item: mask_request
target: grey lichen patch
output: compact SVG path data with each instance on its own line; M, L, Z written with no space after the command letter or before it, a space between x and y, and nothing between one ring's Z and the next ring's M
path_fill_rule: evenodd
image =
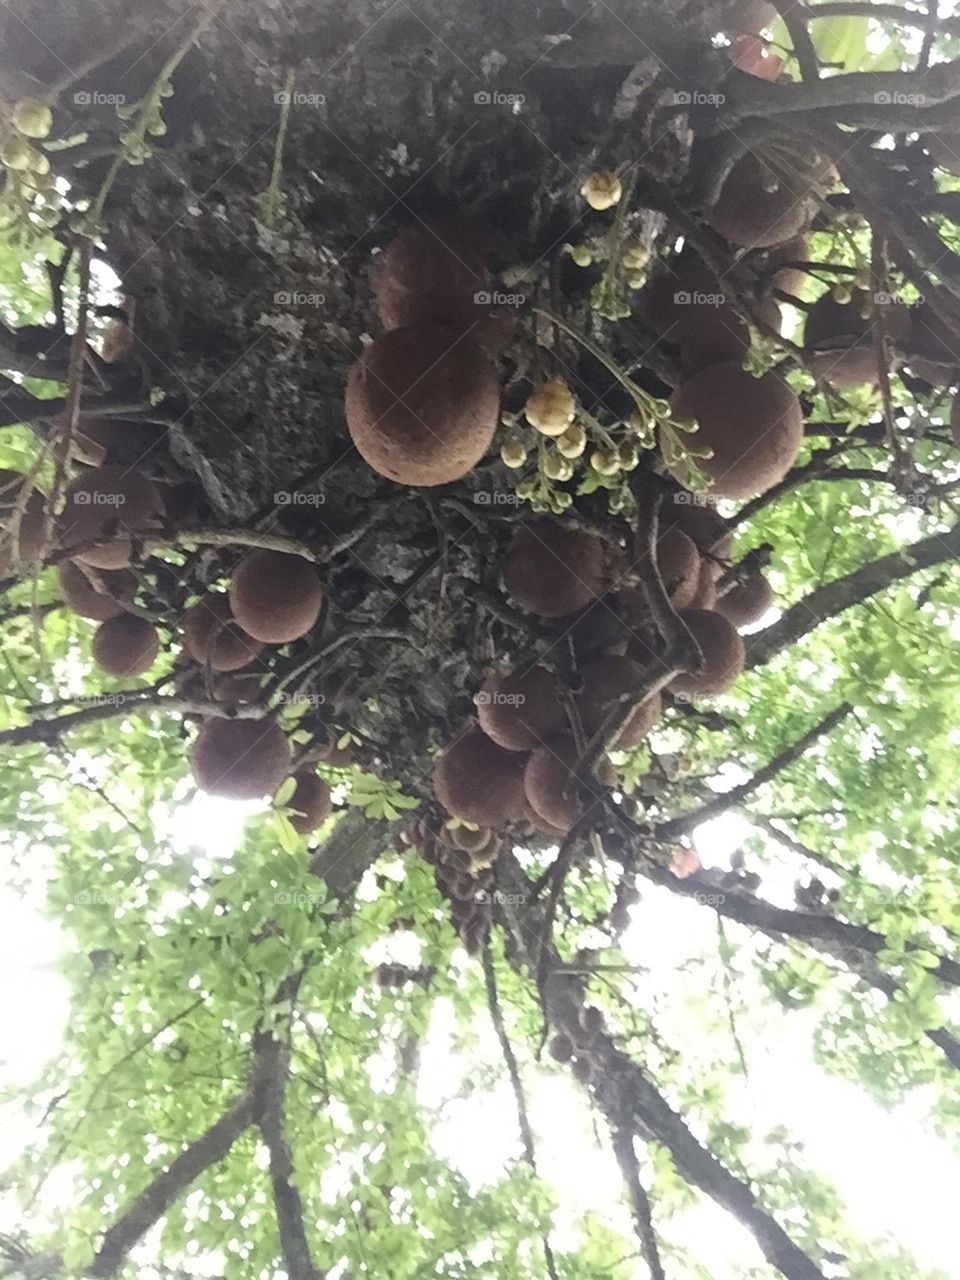
M281 338L287 340L291 343L296 343L303 339L305 322L288 312L280 313L262 313L256 322L259 326L271 329Z

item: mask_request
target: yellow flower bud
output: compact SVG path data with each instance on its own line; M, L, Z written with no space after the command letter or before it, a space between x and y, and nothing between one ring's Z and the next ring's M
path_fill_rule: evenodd
M576 406L573 396L565 382L560 378L553 378L538 386L528 399L524 408L525 417L531 426L542 434L553 437L562 435L573 421Z
M39 99L23 98L14 105L12 119L13 125L20 134L33 139L47 138L53 126L53 115L50 107Z
M573 465L567 458L557 455L546 455L542 461L541 470L547 478L554 481L563 482L572 478L573 472Z
M590 175L583 184L581 188L581 194L591 208L601 211L611 208L619 202L622 196L622 185L619 176L611 171L599 171Z
M503 462L508 468L517 469L523 466L528 456L526 447L520 441L507 441L501 446L500 455Z
M585 450L587 438L583 427L575 423L566 430L557 440L557 449L564 458L571 459L579 458Z
M594 451L591 457L591 464L594 470L603 476L611 476L617 474L621 469L621 464L617 451L613 449L601 449Z
M34 150L23 137L11 137L0 150L0 160L5 168L16 171L24 172L30 168L33 162Z
M636 244L627 248L623 255L623 265L629 272L641 272L648 264L650 257L650 251L645 245Z
M639 452L635 445L631 443L624 443L619 446L617 453L620 468L625 471L632 471L639 465Z

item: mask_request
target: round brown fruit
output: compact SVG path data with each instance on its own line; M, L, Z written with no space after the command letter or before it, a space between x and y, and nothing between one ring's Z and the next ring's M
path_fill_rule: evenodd
M113 418L99 418L89 415L82 415L75 434L71 441L71 453L77 460L91 466L100 467L106 462L125 469L148 453L164 440L166 429L153 424L126 422Z
M191 753L191 768L198 786L208 794L241 800L257 799L274 793L289 773L292 754L286 737L273 719L236 719L214 718L203 723L194 742Z
M854 290L850 302L845 304L838 302L832 292L825 293L808 312L804 332L804 345L810 358L810 367L815 377L842 386L858 386L878 383L879 377L877 356L873 335L875 321L870 311L869 295L863 290ZM884 333L901 346L909 340L911 328L910 309L905 306L886 306L883 310Z
M468 336L438 325L422 325L392 330L373 343L350 371L346 393L347 428L358 451L374 471L402 485L426 487L449 483L467 474L480 461L492 443L498 422L500 394L495 372L481 349Z
M92 644L92 655L98 667L110 675L117 677L132 677L141 675L152 666L159 653L159 640L156 630L148 620L128 613L122 613L101 623L94 633Z
M772 287L797 298L808 274L801 268L788 265L797 262L806 262L810 260L809 242L806 235L801 235L781 245L772 248L767 256L766 261Z
M209 666L213 671L228 672L237 670L247 665L262 651L264 645L243 632L233 619L229 598L226 594L209 591L187 610L182 621L183 646L194 661Z
M792 240L807 231L817 206L817 194L829 188L833 174L822 161L793 162L788 168L786 161L778 161L775 170L771 170L756 154L748 152L732 169L708 218L714 229L734 244L748 248L766 248Z
M693 301L685 307L678 325L671 338L679 343L682 371L688 376L712 365L729 361L741 362L752 344L749 325L737 309L728 303L696 303L696 295L691 295Z
M497 355L512 339L516 319L503 309L488 305L493 286L487 265L492 248L483 242L483 231L459 219L450 219L426 227L403 229L383 251L377 262L374 285L378 315L385 330L435 324L466 333L489 355Z
M570 641L579 660L585 661L602 653L625 653L630 632L628 624L623 618L629 619L629 591L608 597L601 608L589 607L575 619L566 624L565 636Z
M58 570L60 590L64 602L72 612L86 619L103 622L119 616L125 612L124 602L132 601L136 586L134 577L125 570L99 572L97 576L107 590L101 591L93 585L81 567L69 560L59 562Z
M200 527L202 506L205 497L201 486L188 482L172 484L164 484L160 490L164 511L164 521L167 526L179 531L186 531Z
M704 299L710 296L723 307L728 300L717 296L721 291L715 276L710 272L700 257L688 248L666 263L664 271L653 279L643 292L644 318L648 327L659 336L672 343L680 342L680 332L691 311L703 309L694 301L698 296ZM709 308L705 300L701 307Z
M594 1067L592 1061L587 1057L576 1057L572 1064L572 1071L576 1079L582 1084L586 1085L590 1083L594 1075Z
M709 367L680 386L670 400L676 418L698 420L699 430L691 437L697 446L709 446L714 456L696 461L711 482L711 493L722 498L749 498L764 492L782 479L792 467L802 443L804 430L802 407L794 390L777 374L769 371L756 379L735 362Z
M712 609L717 599L718 593L717 580L721 572L721 567L707 559L703 559L700 568L696 590L692 599L687 607L691 609Z
M449 840L455 848L468 854L481 854L488 851L496 840L496 833L489 828L485 827L472 828L464 826L460 826L449 832Z
M768 580L761 573L753 573L719 597L714 607L721 614L735 627L745 627L757 622L774 606L775 600L773 590Z
M547 517L527 522L515 535L508 552L504 580L508 593L522 609L541 617L553 618L567 616L593 603L603 590L604 565L603 546L598 537L580 529L562 526Z
M588 664L583 670L583 685L577 696L577 703L585 733L590 737L599 731L616 704L626 709L630 696L642 687L645 675L639 664L629 657L612 655ZM660 716L663 703L659 694L654 694L634 710L612 747L619 750L635 747L644 740Z
M343 769L349 767L354 761L354 756L349 743L341 746L338 739L327 742L317 748L317 758L330 767Z
M604 1017L602 1011L595 1006L586 1005L581 1008L579 1018L581 1027L589 1040L595 1039L604 1029Z
M906 362L911 371L936 387L942 387L954 381L956 370L960 362L960 337L949 328L928 295L925 301L911 308L910 354ZM949 316L954 306L944 298L941 306Z
M161 525L162 503L158 489L149 479L129 468L105 466L92 469L75 478L67 487L64 508L58 520L60 544L66 548L78 548L73 557L97 569L117 569L128 566L132 550L131 535L144 535Z
M214 694L216 701L228 708L234 708L255 703L260 699L262 673L240 671L240 672L224 674L215 681Z
M675 608L683 608L688 605L696 590L700 572L701 558L694 540L678 527L666 528L658 538L656 552L657 564L664 587ZM646 557L640 559L641 566Z
M768 0L736 0L724 21L723 30L734 34L757 35L771 25L777 16L777 8Z
M674 524L691 538L700 553L711 562L717 560L728 561L732 553L733 538L726 521L715 508L711 501L691 495L679 494L676 501L669 508L663 507L661 515L661 525Z
M323 589L313 565L301 556L274 551L258 550L247 555L234 572L229 589L229 603L237 623L247 635L260 642L270 644L282 644L299 638L307 633L317 621L323 601Z
M23 572L37 561L44 550L47 537L47 521L44 496L37 490L32 490L27 498L25 508L19 512L14 509L5 514L0 542L0 577Z
M527 801L537 817L557 831L566 833L582 813L581 790L599 802L605 786L594 778L584 784L575 783L573 774L579 755L573 738L567 734L555 738L532 753L528 760L524 774L523 783ZM612 774L604 770L605 781Z
M575 1051L575 1046L573 1041L566 1033L560 1032L553 1037L549 1046L550 1055L559 1063L568 1063L572 1058Z
M477 825L501 830L521 816L523 809L522 759L494 742L477 726L472 726L446 748L435 764L433 776L434 790L438 800L450 814Z
M565 834L565 830L553 826L538 815L524 793L524 812L521 820L531 831L544 836L554 841L559 842Z
M480 727L496 744L510 751L526 751L535 747L560 730L565 721L564 711L559 699L557 682L554 676L541 666L534 666L525 671L508 675L492 675L484 683L474 700Z
M681 611L680 616L699 644L704 658L704 668L699 674L685 673L677 676L670 684L671 691L677 694L710 695L719 694L729 689L745 667L745 642L730 622L720 614L711 610L697 609Z
M289 822L300 835L308 835L323 824L332 811L331 794L330 789L326 782L310 769L298 770L293 776L297 786L287 806L292 812L288 814Z

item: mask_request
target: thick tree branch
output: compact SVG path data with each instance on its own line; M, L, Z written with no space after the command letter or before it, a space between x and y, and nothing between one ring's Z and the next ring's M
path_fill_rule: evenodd
M170 547L187 546L231 547L238 546L254 549L272 550L299 556L313 562L320 562L327 557L327 548L318 545L308 544L294 538L253 529L244 528L231 530L180 530L168 537L152 538L144 544L144 552L149 555L158 550Z
M789 850L796 856L806 861L813 861L826 870L845 880L856 876L859 872L854 868L844 868L827 856L810 848L788 832L784 831L768 818L751 811L746 811L745 815L750 823L763 831L773 840Z
M320 1272L292 1269L294 1260L300 1265L310 1252L303 1254L296 1224L299 1195L290 1181L292 1166L281 1123L286 1066L285 1049L273 1038L262 1033L255 1044L250 1090L146 1187L105 1235L89 1274L96 1278L112 1276L123 1264L131 1249L205 1170L223 1158L237 1139L254 1121L258 1123L268 1146L282 1240L291 1280L319 1280ZM333 895L339 898L351 893L365 870L386 847L396 828L383 823L370 822L355 810L339 823L311 862L311 872L324 878ZM290 977L279 994L292 997L301 975Z
M169 696L153 689L99 695L92 705L70 713L48 719L37 719L27 724L0 732L0 746L21 746L33 743L53 744L65 734L82 727L121 716L131 711L143 711L158 710L164 713L177 713L194 716L223 715L223 704ZM252 704L235 707L234 714L237 718L259 719L265 714L261 707Z
M931 303L943 317L949 331L960 309L960 257L942 240L935 227L926 222L910 195L895 183L879 153L860 142L852 146L848 134L827 124L808 119L796 121L801 133L833 160L858 207L874 230L902 248L899 259L906 259L904 267L924 292L931 277L940 280L947 296L931 291ZM925 74L924 79L945 67L960 67L958 63L940 65Z
M680 896L689 898L729 919L761 932L777 940L790 939L803 942L847 965L857 953L873 958L888 947L887 938L863 925L846 922L826 913L813 913L778 907L736 886L725 886L719 893L716 884L701 873L682 879L663 867L642 862L637 866L646 878ZM948 987L960 987L960 963L948 957L940 957L930 972ZM909 942L904 947L908 951L931 951L930 944Z
M697 826L739 805L803 756L819 738L829 733L853 711L852 704L843 703L828 714L799 739L787 747L745 782L717 795L696 810L661 824L656 829L656 838L665 842L674 841L688 834Z
M785 495L808 483L822 481L858 481L874 483L890 483L890 478L887 472L869 468L858 468L830 465L828 460L815 456L805 465L795 468L781 481L769 490L746 503L729 522L731 528L736 528ZM834 457L833 451L823 450L818 452Z
M788 609L779 620L749 640L747 669L756 669L827 621L836 618L849 609L884 591L897 582L922 570L960 557L960 524L941 534L935 534L864 565L856 570L817 589Z
M367 869L390 847L406 824L404 820L393 823L378 822L366 817L362 809L351 807L339 817L333 829L313 855L309 863L310 874L324 880L332 896L341 900L353 893Z
M247 1093L236 1100L218 1120L174 1159L163 1172L153 1179L121 1216L106 1232L88 1273L97 1280L114 1275L124 1264L131 1249L163 1216L197 1178L227 1155L233 1145L250 1125L253 1117L253 1094Z
M901 101L906 97L922 102L926 106L934 106L960 96L960 60L942 63L923 72L852 72L810 82L772 84L741 72L731 75L730 82L734 90L723 107L719 123L728 127L749 116L769 117L815 111L840 111L846 106L873 105L884 100Z

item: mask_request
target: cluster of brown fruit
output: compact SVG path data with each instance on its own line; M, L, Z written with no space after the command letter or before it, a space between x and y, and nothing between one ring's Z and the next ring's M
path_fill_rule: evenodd
M266 645L281 645L305 636L317 621L323 601L323 589L313 566L301 557L261 549L245 556L232 574L227 593L207 592L188 610L181 623L184 648L192 659L217 673L237 672L259 657ZM191 766L199 786L209 793L243 800L273 795L291 772L292 754L289 741L275 718L269 715L259 719L212 717L203 723L191 750ZM296 787L290 802L292 824L301 834L313 829L329 814L329 788L313 771L295 773ZM259 685L251 689L243 679L227 676L220 685L219 695L227 710L259 695Z
M844 388L876 385L880 377L875 333L881 312L891 371L905 364L916 376L939 388L947 384L960 363L957 339L947 332L929 298L907 306L896 295L871 288L869 264L863 263L850 284L842 283L827 291L807 312L804 334L808 365L815 378ZM827 157L795 151L778 142L748 153L733 166L707 219L734 247L767 251L768 284L795 296L803 279L803 270L777 265L808 260L807 233L839 175ZM694 397L681 396L673 405L677 414L698 409L712 396L739 408L741 379L734 371L702 377L705 366L738 361L749 347L749 330L735 308L726 303L713 308L686 308L700 314L683 315L671 294L714 294L716 280L689 251L679 259L677 277L662 278L650 289L646 317L659 335L673 329L671 341L680 341L684 374L701 378ZM714 478L715 467L706 467L718 496L745 497L744 484L763 485L771 468L779 468L793 441L784 421L795 416L783 405L778 412L784 416L773 437L763 437L770 454L747 467L743 485L735 473L728 494ZM960 173L960 134L923 134L923 143L936 163L951 173ZM757 34L776 16L768 3L752 1L735 7L732 30ZM752 393L768 415L777 413L783 390L774 395L772 382ZM781 320L771 296L759 299L756 313L777 331ZM693 148L692 170L709 162L711 147ZM712 446L710 421L701 424L700 441Z
M509 313L490 305L493 285L489 264L494 248L487 234L462 219L450 219L402 231L381 254L375 281L377 312L385 333L371 344L350 371L346 391L346 420L354 446L373 470L400 484L420 487L445 484L465 476L490 449L499 419L500 389L493 361L511 339L515 322Z
M716 202L707 214L710 225L732 244L748 249L759 249L782 245L799 237L808 231L826 196L839 178L831 161L821 155L788 151L783 147L770 144L763 151L749 151L733 166L722 187Z
M699 427L693 437L699 466L713 496L736 499L756 496L779 482L793 466L804 437L803 411L796 393L780 375L770 370L756 377L744 366L751 349L751 328L713 276L693 253L681 254L670 273L653 282L646 300L646 321L655 332L678 347L682 379L670 399L674 419L696 421ZM672 474L683 483L688 476L685 458L664 458ZM775 301L769 298L760 304L772 328L779 328L780 316Z
M926 299L909 305L897 295L885 292L869 293L869 270L865 268L852 287L842 283L822 295L807 311L803 338L809 367L816 378L843 388L876 386L881 378L876 340L878 325L889 349L885 352L888 373L905 366L917 377L940 389L952 381L960 364L960 345L954 335L946 332L934 306Z
M406 839L432 867L439 892L450 904L451 921L468 953L475 954L480 948L491 927L491 893L494 883L493 866L501 850L502 842L500 835L489 828L472 826L434 814L415 819L406 834Z
M612 590L619 553L593 532L539 517L518 529L507 553L503 576L507 594L519 608L542 619L561 621L578 655L577 688L571 689L547 666L538 664L488 676L475 697L476 719L438 758L433 777L435 797L452 818L471 827L470 840L479 839L486 870L504 832L534 832L560 840L592 800L598 801L617 776L608 762L599 771L599 781L576 775L580 758L572 728L577 719L587 741L614 723L613 749L633 749L642 743L660 717L664 703L657 693L628 710L644 690L657 653L642 592L623 574L621 588ZM716 695L729 688L745 666L745 644L737 629L758 620L772 604L772 591L762 574L754 572L741 579L726 574L733 542L722 518L709 506L683 502L671 506L657 548L658 569L672 603L699 643L705 660L702 671L675 676L667 688L676 697ZM618 726L616 708L625 708Z
M596 1069L595 1055L593 1051L604 1028L604 1019L601 1010L594 1006L585 1005L580 1008L576 1033L571 1035L564 1031L556 1033L550 1042L549 1051L554 1060L562 1064L569 1064L574 1075L580 1083L587 1084L593 1079Z
M106 465L82 470L66 487L61 512L48 517L44 495L18 472L0 472L0 506L6 519L5 571L40 560L48 542L56 557L62 601L74 613L97 624L92 640L92 659L103 672L118 679L145 675L159 656L162 639L148 612L136 604L137 579L130 567L139 543L157 536L171 519L160 487L135 469ZM207 590L183 615L177 632L184 656L209 674L214 695L224 706L224 715L209 717L201 726L190 753L193 772L200 787L212 794L247 800L273 795L293 770L292 750L276 718L230 718L230 712L260 695L259 680L253 675L242 684L229 675L249 666L268 645L282 645L306 635L317 621L324 597L315 567L299 556L257 549L245 555L231 575L228 591ZM330 810L330 789L314 772L294 771L295 787L290 803L292 826L304 834L323 822Z

